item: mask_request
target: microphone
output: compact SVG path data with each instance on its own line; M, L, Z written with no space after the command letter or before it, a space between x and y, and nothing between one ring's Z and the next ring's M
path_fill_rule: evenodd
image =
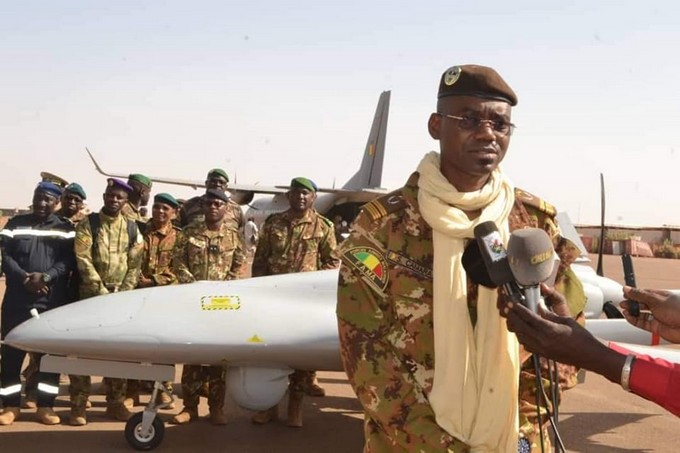
M496 225L493 221L487 221L477 225L474 229L474 234L476 245L485 267L490 281L496 286L502 286L505 293L516 303L524 303L522 294L518 287L509 264L508 257L499 231Z
M555 253L552 242L546 232L538 228L526 228L512 232L508 244L507 255L510 269L518 284L524 287L524 293L528 308L536 312L541 295L539 285L552 277L555 264Z

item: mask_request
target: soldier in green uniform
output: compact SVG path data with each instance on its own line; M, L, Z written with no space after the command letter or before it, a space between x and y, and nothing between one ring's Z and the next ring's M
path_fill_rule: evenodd
M576 247L558 233L554 208L536 197L515 188L499 166L508 148L512 131L511 108L518 102L515 93L492 68L469 65L450 67L441 77L436 111L427 121L431 137L439 141L440 151L427 153L404 187L367 204L353 224L350 236L337 250L342 262L340 271L337 308L342 360L350 381L365 411L365 451L375 453L402 452L541 451L540 433L543 429L544 451L550 451L546 407L542 407L539 421L534 397L535 377L529 354L523 351L499 314L496 302L502 291L471 283L462 267L461 258L468 241L474 241L473 227L484 221L494 220L505 243L513 229L538 226L550 234L560 261L556 288L568 297L570 313L582 320L585 297L581 284L569 266L578 254ZM576 369L559 364L560 391L576 384ZM544 378L547 395L553 390Z
M172 254L179 231L171 222L176 218L179 203L170 193L161 193L154 196L154 202L152 206L152 216L147 225L147 229L144 234L144 245L141 271L137 288L146 288L156 286L162 286L175 284L177 280L172 269ZM130 407L139 404L139 395L143 385L141 380L128 380L126 406ZM165 382L164 384L169 393L159 393L158 402L167 405L165 409L172 409L172 382Z
M133 187L120 180L110 177L103 197L104 205L100 212L91 214L81 221L76 228L75 251L77 265L81 280L79 290L80 299L134 289L138 282L143 250L143 240L135 222L122 215L121 211ZM90 391L90 376L71 376L70 388L71 410L70 424L77 426L87 424L85 408ZM111 378L106 397L107 405L106 415L117 420L125 421L132 415L124 405L126 390L126 380Z
M173 269L179 283L189 283L199 280L231 280L239 278L245 261L245 247L238 226L228 214L229 198L225 192L215 189L208 189L202 201L204 218L203 222L194 222L184 228L177 240L173 254ZM176 424L187 423L198 418L198 407L201 391L207 381L208 388L208 401L211 423L219 426L227 422L224 410L224 404L226 388L224 366L185 365L182 374L183 410L170 421Z
M202 200L205 195L200 195L192 198L183 203L180 212L180 225L184 227L194 222L199 222L203 221L203 215ZM229 180L228 174L222 168L213 168L208 173L205 182L206 190L217 190L225 192L227 191ZM229 198L228 206L227 217L232 219L238 226L240 232L242 232L245 224L244 219L243 212L237 203Z
M86 215L86 212L84 208L84 202L86 199L86 194L82 186L77 183L70 183L65 188L61 198L61 207L55 214L62 218L67 220L76 226Z
M333 255L336 245L333 223L314 210L313 205L316 198L317 185L307 178L299 177L292 180L287 195L290 207L287 211L269 216L266 220L261 230L252 266L253 277L338 268L339 260ZM290 377L289 386L288 426L302 427L302 401L305 390L309 388L312 393L322 397L325 393L316 381L314 370L296 370ZM278 405L267 410L259 412L253 416L252 421L259 424L267 423L278 416Z
M134 189L129 195L128 199L122 210L122 214L126 217L138 222L142 224L146 223L148 219L143 215L142 216L141 208L147 206L150 198L150 193L152 185L151 179L141 173L129 174L127 184Z

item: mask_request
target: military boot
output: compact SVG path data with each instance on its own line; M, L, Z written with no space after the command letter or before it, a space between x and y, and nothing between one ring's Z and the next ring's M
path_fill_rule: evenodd
M128 409L132 409L133 407L141 405L140 398L139 394L138 394L126 397L123 403Z
M36 414L39 421L46 425L55 425L61 423L60 417L54 412L53 408L49 407L39 407Z
M13 424L15 420L19 417L20 411L20 407L6 407L0 415L0 425L9 425Z
M223 407L210 407L210 420L211 424L216 425L226 425L228 422L227 417L224 412Z
M278 405L276 405L264 411L260 411L253 415L250 421L255 424L265 424L274 421L278 420Z
M295 391L289 393L288 414L287 426L292 427L302 427L302 405L304 393Z
M70 418L69 422L71 426L83 426L87 424L86 411L85 407L79 406L72 406L70 413Z
M106 415L113 419L120 421L126 421L134 414L128 410L128 408L121 402L117 402L113 403L108 403L106 411Z
M311 373L307 383L306 389L306 393L311 396L320 397L326 396L325 389L320 386L316 377L316 373Z
M198 419L198 412L197 408L190 408L184 407L181 412L173 417L170 421L171 424L185 424L197 419Z
M170 410L175 408L173 397L167 393L163 392L159 392L156 398L156 404L161 405L167 405L162 409Z

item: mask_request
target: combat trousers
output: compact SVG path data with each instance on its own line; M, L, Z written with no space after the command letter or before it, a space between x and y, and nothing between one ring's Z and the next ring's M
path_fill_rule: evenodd
M21 369L27 352L12 347L3 343L0 349L0 395L4 407L21 407ZM59 390L59 373L46 373L38 371L37 376L37 407L52 407ZM2 306L1 327L0 333L3 339L15 327L31 317L27 309L16 312L12 310L7 310Z
M221 366L184 365L181 379L184 408L188 410L197 410L201 394L201 390L206 382L208 387L208 405L213 410L221 410L224 405L226 388L225 375L225 368Z
M70 383L69 388L71 407L77 407L84 408L91 393L91 376L69 375ZM106 394L106 402L110 405L116 403L123 404L126 396L127 379L108 378L109 384Z

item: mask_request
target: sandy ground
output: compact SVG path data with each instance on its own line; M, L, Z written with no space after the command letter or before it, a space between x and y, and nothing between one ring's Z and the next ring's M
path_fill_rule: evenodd
M231 421L227 426L215 427L203 420L184 426L166 425L165 440L156 451L189 452L199 451L216 452L316 452L333 453L361 451L363 439L361 409L343 373L320 373L320 382L328 390L325 398L306 398L304 412L304 427L300 429L287 428L282 420L265 426L251 425L247 411L230 410ZM560 433L569 452L669 452L678 451L680 423L676 417L655 405L623 391L619 387L589 372L585 382L567 393L560 411ZM124 423L107 420L104 415L104 396L94 395L88 426L75 428L64 424L52 427L47 427L35 422L33 411L23 410L20 420L11 426L0 428L0 452L102 452L131 451L123 437ZM680 288L680 260L666 260L637 257L634 261L638 285L642 287ZM619 257L606 256L604 263L605 275L618 281L624 281ZM60 396L55 409L66 421L68 414L67 397ZM176 411L163 411L162 418L166 420ZM200 409L202 415L207 415L207 408L203 404ZM4 290L4 282L0 282L0 291ZM66 395L66 387L62 386L62 395ZM175 386L179 390L179 378Z

